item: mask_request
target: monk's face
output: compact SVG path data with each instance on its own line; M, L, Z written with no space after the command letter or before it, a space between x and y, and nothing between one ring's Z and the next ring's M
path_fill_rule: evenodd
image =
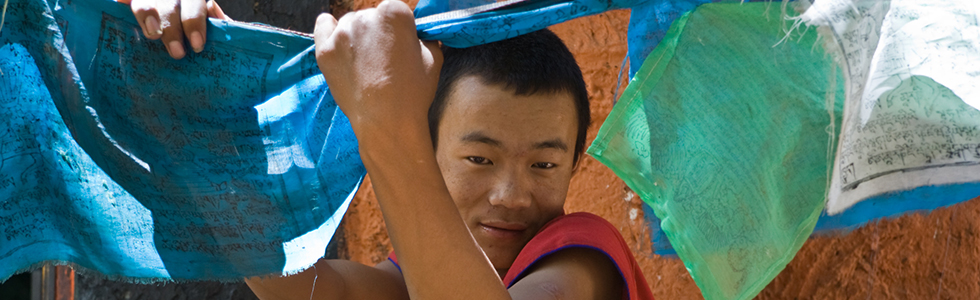
M576 140L577 119L573 98L567 93L519 96L501 86L484 84L478 77L469 76L459 79L448 96L439 126L436 155L443 177L465 223L498 272L505 272L528 241L549 221L563 213L563 207L573 169L574 147Z

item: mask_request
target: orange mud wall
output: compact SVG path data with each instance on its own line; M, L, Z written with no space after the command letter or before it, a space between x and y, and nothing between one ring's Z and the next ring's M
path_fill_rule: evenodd
M845 235L812 237L794 259L759 295L756 299L980 299L980 198L950 207L938 209L926 215L916 214L871 223ZM649 229L645 223L642 203L612 171L586 154L572 182L565 207L567 212L587 211L599 215L618 227L626 242L630 244L657 299L701 299L700 292L679 259L662 257L652 254ZM590 144L611 109L620 67L627 50L626 38L629 10L619 10L567 22L550 28L565 41L581 67L590 93L592 120L588 136ZM353 201L343 222L347 258L370 265L383 261L392 249L369 178ZM380 0L353 0L333 9L335 14L373 6ZM413 7L417 1L408 1ZM620 93L626 83L624 78Z

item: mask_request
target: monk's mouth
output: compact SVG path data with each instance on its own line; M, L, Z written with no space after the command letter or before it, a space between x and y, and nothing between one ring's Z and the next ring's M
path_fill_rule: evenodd
M492 223L488 224L484 223L480 223L480 229L486 234L492 237L503 239L517 239L523 237L527 227L523 225L513 224L496 224Z

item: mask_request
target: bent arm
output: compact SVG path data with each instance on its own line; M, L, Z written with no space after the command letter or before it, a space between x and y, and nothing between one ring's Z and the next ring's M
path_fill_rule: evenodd
M599 251L588 248L569 248L558 251L543 258L528 270L528 275L516 282L509 290L514 299L622 299L625 288L625 282L614 262L607 256Z
M495 270L464 224L455 205L450 197L435 159L424 114L412 123L401 123L404 130L386 133L367 124L361 128L363 134L359 134L362 158L371 177L393 246L398 256L410 295L415 299L509 299L510 297Z
M362 159L374 183L374 188L411 297L417 299L506 299L510 297L493 267L465 226L449 194L435 159L427 124L427 112L435 93L441 59L437 46L420 44L416 34L412 13L405 3L389 0L381 3L377 9L362 10L348 15L337 21L328 15L320 15L315 32L317 60L336 101L350 120L358 141Z
M381 3L377 9L360 11L347 15L338 22L328 15L323 15L318 19L315 34L318 64L338 104L350 120L358 140L361 157L371 178L393 246L398 257L408 294L414 299L513 299L496 271L466 227L450 194L437 164L428 126L427 113L435 93L441 57L434 45L421 45L417 37L411 10L402 2L390 0ZM596 271L594 265L576 255L560 255L554 263L546 264L523 280L534 279L534 286L550 285L569 292L564 299L595 299L592 293L578 293L583 282L599 280L608 274ZM539 296L531 289L514 289L513 298L530 299ZM567 271L576 271L574 276L551 276Z

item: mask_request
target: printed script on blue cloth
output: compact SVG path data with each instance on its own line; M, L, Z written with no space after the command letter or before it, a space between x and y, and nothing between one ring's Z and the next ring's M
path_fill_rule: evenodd
M70 263L114 277L126 277L138 281L177 279L239 279L245 276L298 272L321 257L365 172L358 155L355 137L347 120L330 97L315 62L311 38L223 22L212 22L205 51L179 60L170 59L160 42L145 40L128 6L106 1L88 0L54 3L40 1L14 0L9 5L0 41L0 115L0 245L0 280L43 262Z
M128 6L105 0L46 1L42 0L10 0L0 38L0 119L0 206L0 280L43 263L68 263L110 276L144 282L178 279L209 279L236 280L247 276L296 273L313 264L323 253L365 173L351 127L330 96L315 61L312 39L305 35L235 22L211 20L204 52L173 61L158 41L145 40ZM518 1L457 13L443 11L487 4L477 0L448 5L439 0L419 8L433 15L418 21L419 36L462 48L511 37L575 18L644 2L640 0L611 1L578 0L574 1Z

